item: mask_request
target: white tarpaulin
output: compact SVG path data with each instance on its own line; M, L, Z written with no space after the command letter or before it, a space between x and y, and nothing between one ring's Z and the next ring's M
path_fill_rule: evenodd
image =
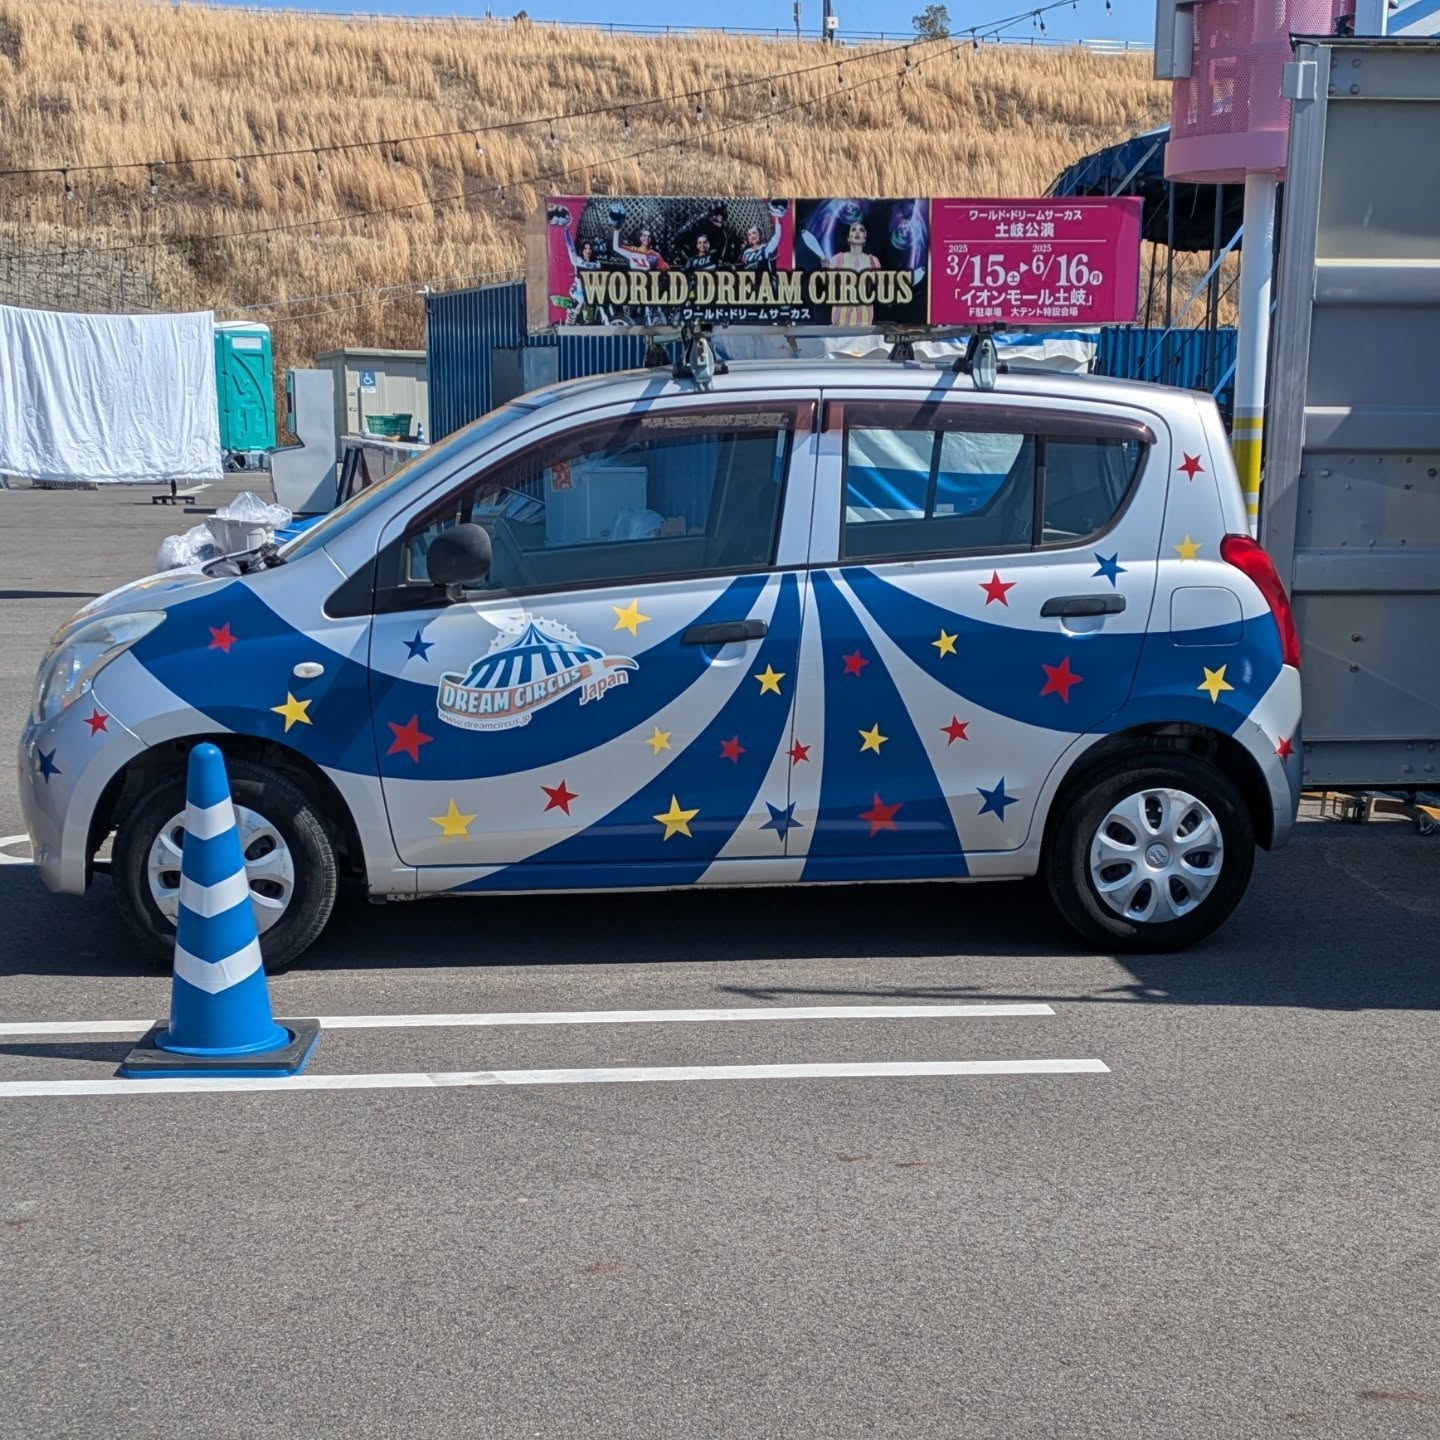
M71 314L0 306L0 473L37 480L74 480L108 482L219 479L222 473L214 355L214 321L212 312L148 315Z

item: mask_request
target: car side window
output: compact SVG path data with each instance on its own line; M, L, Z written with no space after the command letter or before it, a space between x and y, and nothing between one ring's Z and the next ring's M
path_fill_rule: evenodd
M1118 511L1137 472L1144 448L1138 438L1116 436L1088 438L1051 438L1046 443L1043 544L1070 544L1106 529Z
M483 589L511 591L652 580L674 575L761 569L773 563L785 478L800 407L757 405L730 410L652 411L588 425L541 443L492 468L407 532L405 543L406 584L428 585L425 555L436 534L465 519L483 525L492 537L492 572Z
M1083 417L1049 417L1017 408L983 411L939 403L847 402L827 407L827 425L844 425L844 529L841 554L848 559L897 559L990 550L1025 550L1073 543L1106 529L1121 508L1138 471L1148 435L1143 426L1117 423L1110 432Z

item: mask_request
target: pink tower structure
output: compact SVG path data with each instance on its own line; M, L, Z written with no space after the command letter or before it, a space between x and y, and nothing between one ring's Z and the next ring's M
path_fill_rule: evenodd
M1260 479L1277 186L1286 166L1290 103L1282 95L1283 72L1291 57L1291 34L1335 34L1339 17L1354 13L1354 0L1157 0L1155 76L1173 81L1171 130L1165 156L1166 179L1203 184L1243 184L1245 188L1232 446L1246 497L1252 529L1258 524Z

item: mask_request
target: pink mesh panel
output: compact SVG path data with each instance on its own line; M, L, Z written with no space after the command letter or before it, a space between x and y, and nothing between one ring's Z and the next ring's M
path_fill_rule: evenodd
M1165 171L1174 179L1239 179L1247 169L1273 169L1282 167L1289 106L1280 96L1283 67L1291 57L1290 34L1333 34L1337 16L1352 12L1354 0L1204 0L1193 7L1195 38L1191 77L1173 82L1171 141Z

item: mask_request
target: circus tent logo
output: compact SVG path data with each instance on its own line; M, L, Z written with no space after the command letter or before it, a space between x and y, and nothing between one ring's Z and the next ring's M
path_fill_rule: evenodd
M578 693L580 705L602 698L611 688L628 683L628 672L638 668L634 658L610 655L581 641L573 630L557 621L525 615L513 626L501 630L486 653L471 665L467 672L443 673L437 692L437 712L442 721L467 730L484 731L512 729L528 724L533 713L572 693Z

